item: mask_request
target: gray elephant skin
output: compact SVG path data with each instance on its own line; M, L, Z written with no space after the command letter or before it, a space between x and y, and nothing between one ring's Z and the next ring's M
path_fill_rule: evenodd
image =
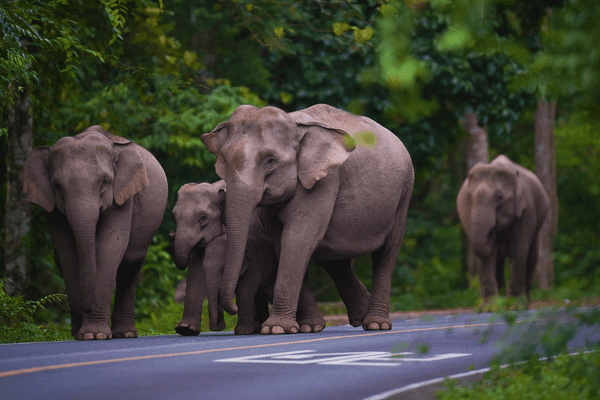
M126 139L112 135L99 126L92 126L74 137L62 137L51 147L36 147L28 157L23 174L23 192L28 200L43 207L48 213L49 229L55 250L55 261L64 279L71 313L71 332L76 339L82 340L138 337L134 314L135 288L147 250L160 225L166 208L168 187L166 175L157 160L144 148ZM110 313L113 292L115 296L112 317Z
M458 194L457 207L459 218L476 256L481 259L481 269L479 273L481 295L485 302L492 296L498 295L498 288L504 286L504 265L507 257L510 261L510 278L507 289L507 296L518 296L525 295L528 301L539 250L538 233L549 211L549 199L540 181L534 173L512 161L504 155L500 155L489 163L477 163L470 171Z
M406 217L414 182L414 172L410 156L400 140L390 131L368 118L354 115L324 104L319 104L297 112L287 113L275 107L259 108L247 105L238 107L229 119L201 137L207 149L217 156L215 167L217 174L227 182L227 236L226 259L220 299L226 312L233 314L238 310L233 301L236 286L242 265L251 216L258 206L266 216L260 220L272 227L271 236L280 255L271 314L260 330L262 334L298 332L296 313L302 282L311 256L331 275L347 308L351 324L369 330L391 329L392 323L389 316L391 280L406 227ZM371 253L373 264L373 283L371 295L351 271L350 260Z
M225 222L226 186L224 180L213 184L205 183L189 183L180 188L173 212L177 226L176 232L172 234L174 258L177 267L182 270L188 268L187 283L183 317L176 327L178 333L185 336L199 335L202 312L202 303L206 293L209 300L209 326L211 330L224 330L223 313L218 300L224 266L226 245ZM239 335L258 333L261 325L269 315L268 303L273 299L273 290L278 265L274 247L259 220L260 212L255 212L252 216L245 249L244 264L236 289L236 296L239 309L238 322L234 332ZM318 309L306 278L299 303L298 323L302 332L317 332L325 328L325 320Z

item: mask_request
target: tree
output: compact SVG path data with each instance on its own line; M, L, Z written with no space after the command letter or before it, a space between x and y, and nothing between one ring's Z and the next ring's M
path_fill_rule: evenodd
M54 76L62 72L69 72L76 66L79 54L91 54L96 57L102 59L101 53L83 44L80 39L81 33L76 22L67 18L71 17L67 2L60 0L45 1L33 0L3 3L0 9L0 20L3 36L0 49L0 92L2 105L8 109L7 116L2 115L0 134L7 134L6 183L7 191L4 206L5 211L4 228L4 263L5 275L8 279L6 288L8 295L22 295L27 278L27 257L23 239L29 230L30 218L30 205L23 201L20 192L21 178L24 165L33 142L33 99L34 86L45 73ZM101 8L92 6L88 8L107 16L114 31L112 41L116 41L123 18L123 7L116 1L106 0Z

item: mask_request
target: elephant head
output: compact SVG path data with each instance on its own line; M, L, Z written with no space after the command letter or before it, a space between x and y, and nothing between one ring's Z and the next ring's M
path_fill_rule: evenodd
M177 202L174 208L173 213L177 227L173 241L173 245L175 264L182 271L188 266L192 251L196 246L203 247L224 233L224 209L225 183L221 181L214 185L207 183L189 183L182 186L179 190L177 196Z
M197 282L196 285L204 285L209 299L210 330L223 330L222 313L218 301L218 291L221 284L222 270L225 243L222 237L224 233L225 181L220 181L214 184L204 183L190 183L182 186L178 192L177 203L172 211L178 228L171 235L175 263L180 270L184 270L188 265L192 268L202 268L203 272L199 277L204 282ZM188 282L187 290L202 290Z
M55 209L66 216L73 232L76 243L79 268L79 282L81 290L81 304L84 312L91 312L96 276L96 227L101 214L111 207L121 206L131 197L150 185L143 161L134 143L122 138L112 135L99 126L92 126L75 137L62 137L51 147L38 147L33 150L26 161L23 178L23 192L28 200L41 206L50 213Z
M202 135L201 139L209 151L218 156L215 167L219 176L227 182L227 242L225 267L220 295L224 309L233 315L238 311L233 301L235 290L242 266L251 217L257 206L282 204L290 199L300 190L309 190L332 169L344 163L355 146L353 140L347 133L312 118L309 114L300 112L289 114L274 107L259 108L246 105L237 108L228 121L217 126L212 132Z
M501 154L488 164L478 163L469 171L468 176L459 193L457 203L460 220L471 241L475 254L482 259L490 257L493 253L497 234L512 224L515 219L521 218L527 203L525 196L524 186L517 165L505 156Z

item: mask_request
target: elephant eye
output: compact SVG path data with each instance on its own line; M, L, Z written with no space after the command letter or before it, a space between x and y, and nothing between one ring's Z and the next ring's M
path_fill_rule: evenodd
M198 222L202 225L206 224L208 220L208 217L206 215L202 215L198 220Z
M107 186L108 186L108 178L105 177L101 182L100 188L103 193L105 191Z
M269 157L265 160L264 164L267 169L271 169L275 167L277 165L278 161L275 157Z

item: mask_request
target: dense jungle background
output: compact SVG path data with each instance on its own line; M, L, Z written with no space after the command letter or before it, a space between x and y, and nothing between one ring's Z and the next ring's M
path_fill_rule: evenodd
M0 148L1 192L0 271L5 291L3 301L18 298L22 304L64 291L64 283L54 264L52 245L46 227L46 211L21 199L19 177L31 146L51 145L62 136L75 135L94 123L147 148L159 159L169 178L170 196L162 227L148 253L138 289L136 310L139 330L171 332L183 309L174 300L175 286L186 274L177 270L168 252L168 232L176 227L171 213L179 187L188 182L217 181L213 156L204 148L199 136L225 121L239 104L274 105L289 112L322 102L374 119L398 135L412 155L416 179L404 243L398 259L392 291L392 311L475 306L480 292L456 211L456 196L472 162L504 154L531 170L544 174L555 209L548 233L547 257L537 272L534 300L586 298L600 295L600 180L600 23L600 4L584 0L408 0L320 1L222 0L5 0L0 5ZM339 296L325 272L310 265L311 286L319 302L335 302ZM36 321L67 326L68 306L65 299L37 309ZM370 260L366 257L355 262L358 275L369 288L371 276Z

